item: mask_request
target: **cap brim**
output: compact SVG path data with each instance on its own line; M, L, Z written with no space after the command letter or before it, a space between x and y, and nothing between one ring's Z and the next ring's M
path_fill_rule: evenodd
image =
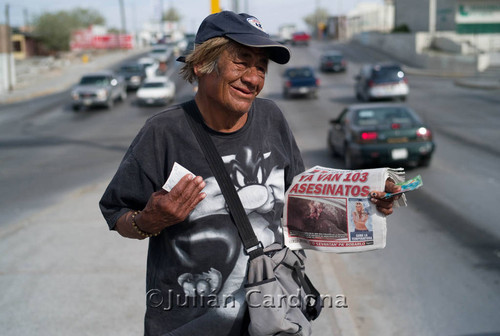
M265 48L269 50L269 58L273 61L279 64L286 64L290 59L290 50L285 46L277 42L265 37L252 34L226 34L225 36L235 41L246 46L252 47Z
M176 61L185 63L186 61L186 56L184 55L180 56L176 59Z

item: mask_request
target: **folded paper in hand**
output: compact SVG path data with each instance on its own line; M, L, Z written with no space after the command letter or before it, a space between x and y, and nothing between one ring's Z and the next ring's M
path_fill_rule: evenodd
M396 184L404 181L405 171L401 168L395 169L383 168L360 170L342 170L316 166L295 177L292 184L286 193L283 226L285 245L293 250L302 249L311 249L336 253L365 251L384 248L386 244L386 218L383 214L376 210L376 206L370 200L370 191L384 191L386 179L391 178ZM394 203L397 205L406 205L406 200L404 194Z
M167 180L163 186L163 189L169 192L170 192L173 187L179 182L181 178L185 176L186 174L190 174L194 176L190 171L181 165L176 162L175 162L173 166L172 170Z

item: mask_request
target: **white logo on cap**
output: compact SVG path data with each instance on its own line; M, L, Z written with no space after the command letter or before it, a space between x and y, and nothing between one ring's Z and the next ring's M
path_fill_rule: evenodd
M264 32L266 32L265 31L262 26L260 22L257 18L253 17L248 17L247 20L252 26Z

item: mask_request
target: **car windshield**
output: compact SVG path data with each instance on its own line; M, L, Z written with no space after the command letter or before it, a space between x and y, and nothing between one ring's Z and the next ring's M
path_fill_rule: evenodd
M156 49L152 50L152 53L157 54L167 53L166 52L168 51L165 49Z
M415 121L413 117L408 110L403 108L397 107L390 107L386 108L382 108L362 109L355 111L353 123L358 126L386 126L394 124L411 124Z
M378 80L399 80L403 79L404 75L404 73L401 69L400 67L375 67L373 70L373 79Z
M157 82L153 82L149 83L144 83L142 87L145 88L160 88L165 87L165 83Z
M104 76L84 76L86 77L82 77L80 81L80 85L87 85L104 86L109 85L110 81L108 77Z
M313 71L307 68L300 68L298 69L292 69L287 71L287 76L291 78L300 77L312 77L313 75Z
M341 61L343 57L340 55L328 55L324 57L325 60L330 61Z
M125 72L137 72L142 70L141 66L137 64L138 65L128 65L122 66L120 67L120 71Z

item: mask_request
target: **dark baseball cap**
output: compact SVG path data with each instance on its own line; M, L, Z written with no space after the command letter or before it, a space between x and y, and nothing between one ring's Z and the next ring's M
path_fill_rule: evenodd
M278 42L272 40L264 30L260 22L256 17L243 13L237 14L231 11L222 11L210 15L203 20L197 32L195 39L195 44L200 44L214 37L226 37L240 44L250 47L266 48L269 52L269 58L273 61L280 64L286 64L290 58L290 52L288 48ZM184 61L184 57L179 57L178 61Z

